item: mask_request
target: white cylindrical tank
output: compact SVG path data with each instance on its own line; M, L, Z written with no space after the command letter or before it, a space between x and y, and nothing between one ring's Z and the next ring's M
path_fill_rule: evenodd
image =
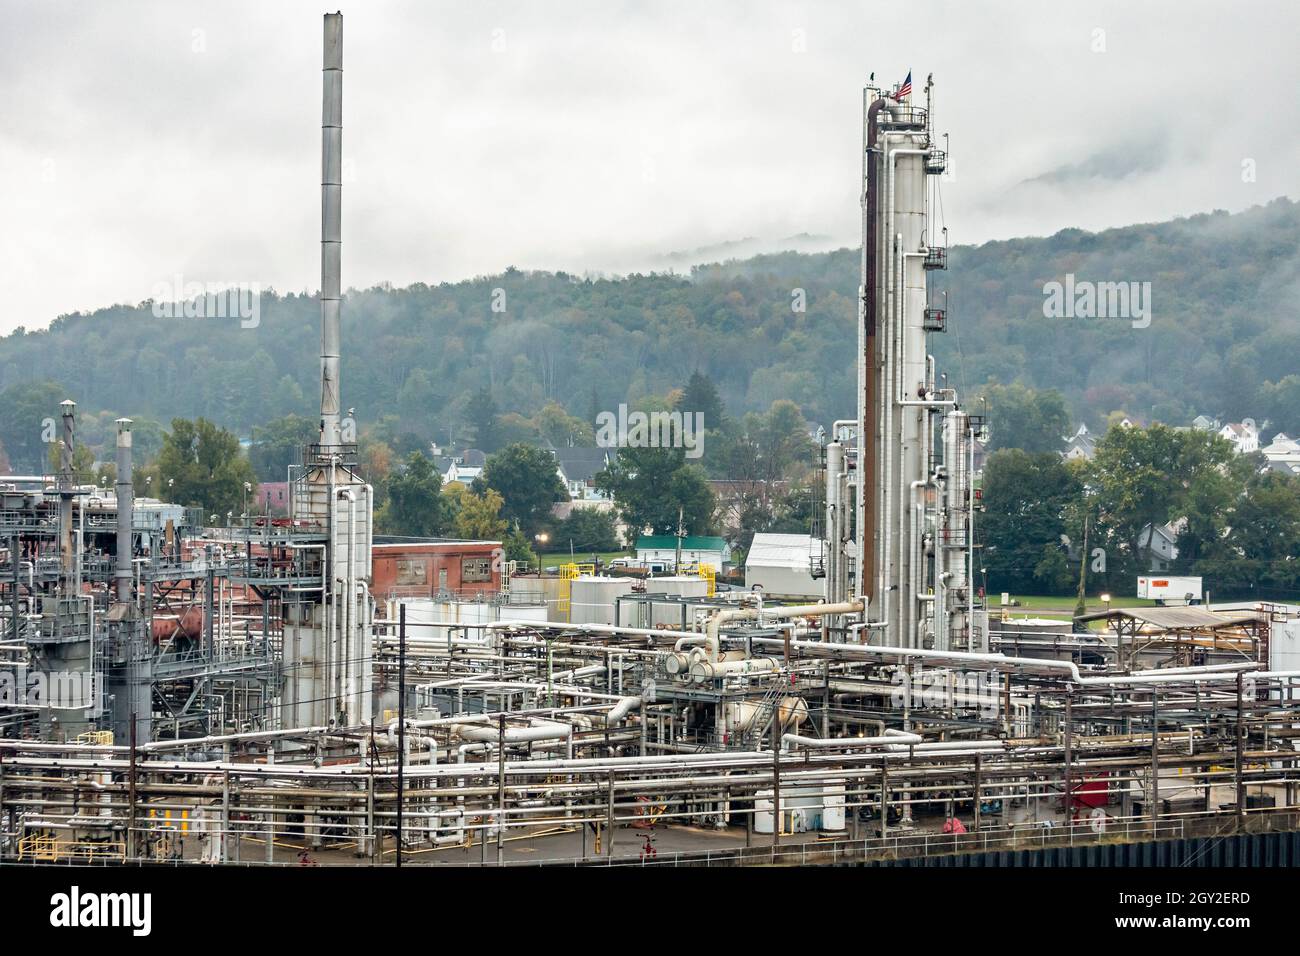
M508 604L498 608L497 620L513 620L545 623L548 619L548 605L544 603L521 603L519 604Z
M614 624L615 608L619 596L630 593L633 585L632 579L601 576L584 576L570 581L570 622L577 624Z
M696 575L680 575L655 578L646 581L647 595L662 594L685 598L706 598L708 585L704 579ZM652 597L648 600L650 621L648 626L655 627L679 628L683 626L683 601L655 601ZM692 618L692 611L688 606L685 611L685 625L689 628Z
M697 575L676 575L649 579L646 583L646 590L648 594L659 593L692 597L704 597L707 593L707 580Z

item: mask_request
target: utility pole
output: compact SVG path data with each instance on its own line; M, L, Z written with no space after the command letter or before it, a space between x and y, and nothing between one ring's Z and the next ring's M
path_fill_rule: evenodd
M679 507L679 519L677 528L676 541L675 560L673 574L679 574L682 560L682 543L685 535L684 522L684 506Z
M1075 610L1076 617L1086 613L1086 575L1088 559L1088 515L1085 514L1083 524L1083 538L1080 556L1080 568L1077 600Z

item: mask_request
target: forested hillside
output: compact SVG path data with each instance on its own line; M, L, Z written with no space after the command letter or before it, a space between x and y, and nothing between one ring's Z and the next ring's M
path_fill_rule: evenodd
M552 400L588 423L596 412L680 388L696 369L713 381L730 415L767 410L775 399L792 399L810 422L827 423L852 412L858 252L846 249L824 254L785 253L696 268L690 276L638 275L615 279L517 271L451 284L351 291L344 306L343 398L363 428L385 415L396 415L398 430L447 443L464 433L475 392L489 386L500 411L530 414ZM952 248L948 272L937 274L936 291L948 293L949 333L933 337L940 369L969 396L990 380L1061 390L1072 416L1099 425L1113 410L1181 425L1198 413L1234 419L1250 416L1289 431L1300 430L1300 314L1300 207L1284 198L1236 215L1221 213L1092 233L1080 231ZM155 318L150 302L61 317L46 331L17 331L0 342L0 439L12 453L32 426L16 403L51 381L101 423L123 413L160 422L202 416L246 436L254 426L290 413L312 416L317 397L319 307L312 293L266 293L256 328L242 328L239 319ZM1151 327L1139 330L1123 319L1045 319L1043 284L1071 272L1080 280L1152 282Z

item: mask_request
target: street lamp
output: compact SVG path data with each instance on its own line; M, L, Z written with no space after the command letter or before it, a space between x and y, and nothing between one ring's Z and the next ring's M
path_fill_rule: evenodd
M1110 610L1111 596L1109 593L1104 593L1100 595L1100 599L1103 603L1107 612Z
M539 545L538 556L538 575L541 576L542 572L542 556L541 552L543 547L549 539L549 535L545 532L539 532L534 536Z

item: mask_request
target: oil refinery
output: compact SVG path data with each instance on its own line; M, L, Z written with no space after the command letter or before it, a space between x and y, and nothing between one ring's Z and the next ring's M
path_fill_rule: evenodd
M758 590L722 590L705 562L637 580L573 560L551 575L506 560L499 540L384 541L375 531L375 503L346 414L347 357L342 346L343 20L324 16L321 145L319 436L288 474L288 517L253 515L221 528L207 514L133 492L133 422L117 420L115 487L78 484L76 395L49 412L61 422L58 473L0 476L0 659L10 679L0 706L0 861L14 863L398 866L850 865L1035 852L1116 864L1177 860L1219 838L1263 838L1300 829L1300 610L1266 602L1104 609L1060 630L1010 621L977 584L975 450L985 426L936 366L931 343L951 325L937 281L947 267L946 228L934 195L948 163L946 139L935 128L935 83L863 89L861 123L861 281L858 304L856 408L845 408L820 448L815 598L791 602Z

